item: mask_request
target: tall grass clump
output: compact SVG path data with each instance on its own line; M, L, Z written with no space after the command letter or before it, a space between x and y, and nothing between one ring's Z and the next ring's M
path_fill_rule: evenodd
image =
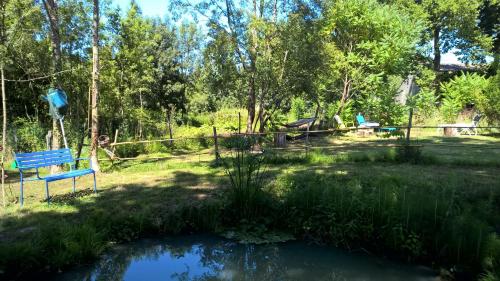
M244 138L240 138L239 142L234 140L231 156L222 159L222 163L225 171L230 181L230 187L228 191L228 208L226 208L231 214L232 218L238 221L245 220L250 221L261 216L262 208L265 200L264 183L264 169L263 165L264 159L264 155L251 153L248 149L249 145L248 141Z
M489 281L500 280L500 239L497 234L491 234L487 240L487 246L484 253L483 265L485 270L485 273L481 275L480 280L483 281Z
M318 172L301 171L280 177L277 181L276 188L283 200L289 229L297 236L327 242L347 248L364 248L413 261L430 261L468 271L478 271L482 268L498 268L498 241L489 239L498 216L482 209L494 211L496 205L482 186L475 193L470 192L467 185L447 180L437 182L411 181L400 175L371 177L370 176L352 177L341 174L326 174ZM497 274L493 269L490 274ZM481 210L475 206L482 206Z
M395 158L396 162L406 162L416 164L421 163L423 160L422 152L421 147L408 144L405 144L398 147L397 148Z

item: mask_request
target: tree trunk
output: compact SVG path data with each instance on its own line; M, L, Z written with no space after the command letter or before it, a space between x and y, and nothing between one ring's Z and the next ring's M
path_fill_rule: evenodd
M253 123L255 119L255 107L256 103L255 88L255 83L253 74L251 74L251 78L249 84L248 94L247 101L247 109L248 113L247 124L246 132L248 133L252 133L253 131Z
M56 0L43 0L43 2L49 21L50 28L51 32L50 31L52 53L54 66L55 73L62 71L61 49L60 44L59 19L58 14L58 8ZM54 78L56 86L60 86L60 80L57 75Z
M263 133L265 129L266 121L264 117L264 107L263 102L261 99L259 106L258 121L259 119L259 133Z
M171 111L169 108L166 113L166 117L167 125L168 128L170 141L169 142L170 146L174 145L173 144L173 133L171 123Z
M143 126L142 122L143 114L143 104L142 93L143 92L139 91L140 104L140 108L141 110L138 122L139 128L139 139L142 139L143 133Z
M344 85L342 94L339 107L336 113L336 115L340 115L340 114L342 111L345 104L345 103L349 97L350 91L350 85L351 81L349 80L347 74L344 80Z
M7 123L7 115L5 85L4 70L3 65L0 66L1 77L1 81L2 103L3 116L2 131L2 148L0 152L1 152L1 176L2 194L3 204L4 208L6 205L5 190L5 170L4 166L5 156L6 145Z
M277 17L278 9L277 4L278 0L274 0L273 7L273 22L276 23L277 23Z
M251 36L250 38L251 42L251 46L249 50L250 64L249 73L250 71L249 90L247 100L247 109L248 113L247 126L247 133L253 133L253 122L255 121L256 91L255 79L256 73L257 50L258 46L257 37L257 31L255 26L251 25L251 31L250 29ZM253 13L255 18L258 18L257 11L257 1L253 0Z
M54 77L54 83L56 87L61 88L60 81L57 74L62 71L62 66L60 40L59 24L58 9L57 4L55 0L43 0L43 2L47 15L49 21L50 29L51 45L53 61L54 73L56 74ZM58 122L55 120L53 120L52 125L53 136L52 137L52 144L51 149L54 150L61 148L61 131ZM51 166L51 174L61 171L61 166Z
M439 71L440 67L441 56L440 45L440 28L439 26L435 26L433 32L433 46L434 56L433 63L433 67L436 72Z
M92 107L91 136L91 140L90 159L93 169L98 172L100 171L100 167L98 161L97 148L98 150L98 136L99 132L98 111L99 83L99 0L93 0L94 5L93 10L93 39L92 50L93 58L92 81Z

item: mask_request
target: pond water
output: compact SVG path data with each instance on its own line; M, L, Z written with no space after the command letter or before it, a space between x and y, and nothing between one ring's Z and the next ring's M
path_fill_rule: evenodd
M261 245L241 244L215 236L195 235L193 236L181 236L165 239L148 239L115 247L92 266L82 267L54 276L53 280L65 281L70 280L138 280L142 281L167 280L333 280L436 280L436 274L428 268L397 263L359 253L348 252L331 247L313 245L299 241Z

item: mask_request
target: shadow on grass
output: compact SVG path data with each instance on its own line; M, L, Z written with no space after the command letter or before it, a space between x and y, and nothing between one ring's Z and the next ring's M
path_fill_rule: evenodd
M0 279L30 278L43 271L52 271L72 265L91 260L102 252L110 242L129 241L145 234L170 233L204 229L209 230L215 228L217 223L220 186L224 181L216 178L213 173L199 174L183 171L173 171L173 177L157 177L144 183L120 184L99 191L95 196L90 188L74 193L52 196L50 206L36 204L31 211L29 205L19 211L3 215L0 233Z

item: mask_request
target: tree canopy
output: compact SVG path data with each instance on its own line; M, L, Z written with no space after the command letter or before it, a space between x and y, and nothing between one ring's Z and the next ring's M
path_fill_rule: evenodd
M320 124L328 126L335 113L352 120L356 112L362 112L384 124L400 124L404 123L405 107L395 102L399 87L409 75L413 75L424 93L416 103L428 112L452 96L446 83L460 72L442 76L439 67L441 53L455 51L461 60L470 64L478 76L489 81L488 92L497 93L493 79L497 67L484 67L488 55L498 58L498 1L402 0L327 0L323 1L233 0L170 1L171 8L165 18L151 17L143 14L137 2L133 1L123 10L107 2L100 2L99 47L99 134L113 134L117 129L128 138L145 138L172 133L174 127L193 123L192 116L231 108L245 109L247 132L262 131L279 126L290 112L305 117L314 116L321 120ZM87 0L67 1L47 1L3 0L1 4L0 51L1 64L5 72L6 107L11 143L18 136L19 124L31 124L41 129L33 131L33 137L43 143L44 135L52 126L46 105L39 98L50 86L59 85L67 92L70 104L66 118L70 142L74 144L90 125L89 117L92 59L92 28L93 2ZM491 122L499 115L489 114ZM60 54L55 53L59 39ZM470 80L476 76L463 76Z

